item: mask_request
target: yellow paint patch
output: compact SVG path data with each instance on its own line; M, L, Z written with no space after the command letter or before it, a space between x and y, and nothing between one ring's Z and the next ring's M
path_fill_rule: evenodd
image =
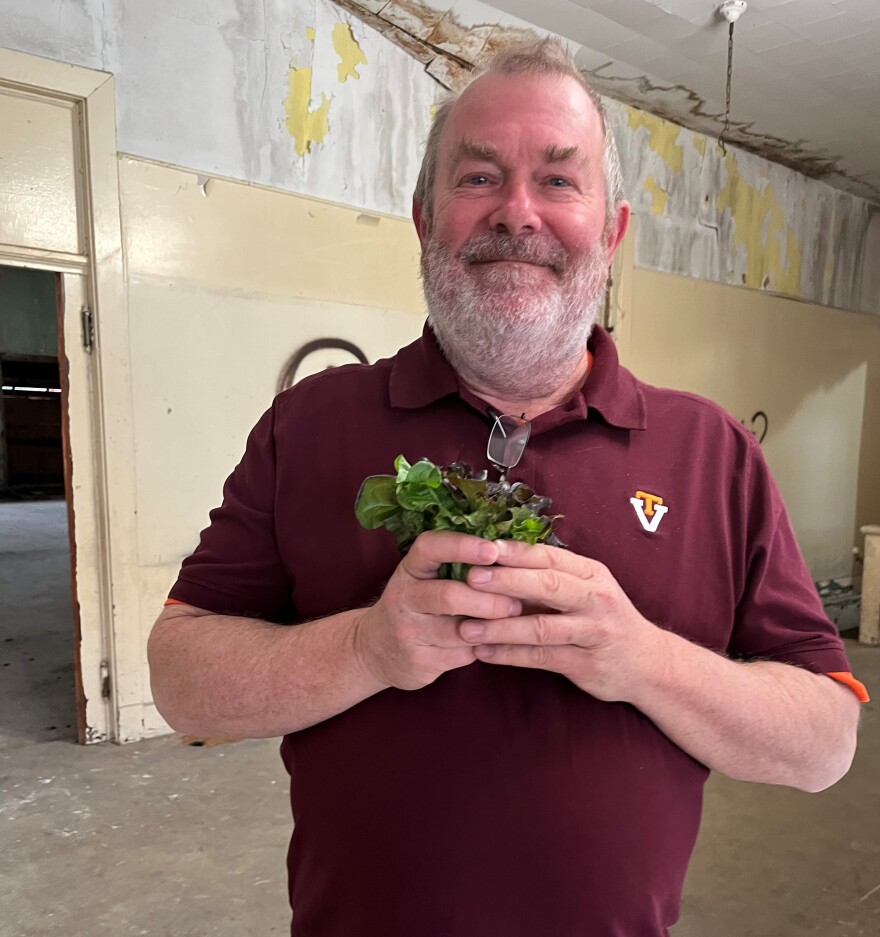
M307 27L306 32L307 39L311 42L314 42L316 37L316 31L314 27Z
M651 149L658 154L673 172L682 172L684 148L677 142L682 129L676 125L655 116L631 107L627 107L629 125L634 131L644 127L648 133L648 142Z
M718 212L729 210L733 221L733 246L742 246L746 259L746 270L742 285L758 289L764 289L799 297L801 293L802 246L794 229L785 223L782 208L776 198L771 183L757 189L743 179L733 155L729 153L724 157L729 181L715 199Z
M361 77L356 70L357 66L368 64L368 60L354 37L350 25L341 22L335 24L332 33L333 46L341 61L338 67L338 80L343 84L349 77L357 80Z
M329 110L331 102L322 92L321 103L316 110L310 110L312 78L312 69L307 67L289 69L289 89L284 105L287 116L286 126L295 142L296 153L300 157L311 151L311 142L322 143L329 130Z
M651 211L656 215L664 215L669 195L657 182L652 175L649 175L644 182L644 188L651 194L652 200Z
M692 139L692 143L694 148L701 156L705 154L706 146L706 141L705 137L701 136L694 136Z

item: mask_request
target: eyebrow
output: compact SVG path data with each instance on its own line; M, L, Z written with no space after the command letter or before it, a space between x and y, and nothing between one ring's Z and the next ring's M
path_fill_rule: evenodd
M485 144L481 144L468 139L463 139L458 142L452 155L451 165L454 167L463 159L499 163L498 151L492 146Z
M576 144L568 147L562 147L554 145L548 145L544 151L544 158L546 163L566 162L572 160L581 163L585 163L586 159L582 151Z
M498 151L490 145L480 143L467 139L463 139L458 142L452 155L452 166L456 165L462 160L468 159L478 161L500 163ZM587 161L580 147L576 145L565 147L552 144L544 148L544 163L560 163L573 160L584 165Z

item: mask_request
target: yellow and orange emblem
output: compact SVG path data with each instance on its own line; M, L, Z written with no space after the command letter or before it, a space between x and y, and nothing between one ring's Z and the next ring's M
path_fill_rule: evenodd
M669 510L668 506L664 504L664 500L661 496L638 490L630 501L643 528L650 533L655 533L662 519Z

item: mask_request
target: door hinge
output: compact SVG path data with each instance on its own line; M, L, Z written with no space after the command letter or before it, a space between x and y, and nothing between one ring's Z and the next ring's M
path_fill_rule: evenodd
M94 324L93 313L88 307L84 306L81 311L82 338L83 346L87 353L91 354L94 348Z
M109 668L109 663L107 660L103 660L100 665L101 689L102 698L107 699L111 698L111 680Z

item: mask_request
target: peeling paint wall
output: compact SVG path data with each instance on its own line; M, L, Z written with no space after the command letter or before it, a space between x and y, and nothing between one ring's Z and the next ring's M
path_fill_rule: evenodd
M872 209L869 203L781 165L739 149L721 150L713 139L636 108L604 98L621 152L628 196L641 220L635 258L639 267L770 292L843 309L880 313L880 294L865 288L865 271L880 263L880 256L866 237ZM337 4L354 11L425 64L427 71L449 88L458 89L481 58L502 44L545 32L476 0L336 0Z
M225 0L156 0L148 4L132 0L0 0L1 45L114 72L117 76L120 150L138 156L388 214L407 216L433 106L444 87L458 87L483 55L530 32L529 25L476 0L426 3L416 0ZM724 155L712 139L610 99L607 104L621 151L628 196L641 220L635 260L640 267L772 292L839 308L880 313L880 297L864 290L862 267L880 259L864 255L870 203L733 147Z
M419 165L421 144L427 134L431 108L442 88L414 58L329 0L186 0L40 0L0 0L0 46L111 72L117 77L119 151L228 178L256 183L382 213L407 215Z
M880 297L860 294L862 256L871 215L870 203L756 156L729 146L724 154L715 140L624 104L608 100L610 118L621 153L627 195L639 220L635 260L638 267L756 289L834 307L880 313Z

